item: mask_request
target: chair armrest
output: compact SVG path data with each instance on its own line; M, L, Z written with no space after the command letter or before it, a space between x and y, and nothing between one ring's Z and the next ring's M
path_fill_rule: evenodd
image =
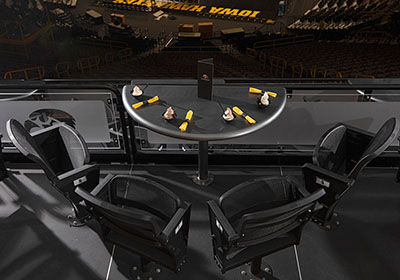
M173 240L176 235L181 232L187 237L188 233L190 216L191 210L191 204L187 203L184 203L183 207L179 208L172 218L165 227L162 231L159 236L160 239L165 242L168 243Z
M115 175L113 174L108 174L105 178L101 180L99 184L90 192L91 195L96 196L103 190Z
M86 184L91 183L92 183L93 187L97 185L99 181L99 166L97 165L84 165L82 166L74 169L62 174L58 175L57 177L61 184L66 184L63 182L72 183L75 187L82 184L88 185ZM89 179L92 179L94 180L89 182ZM92 177L88 178L88 176ZM81 188L84 186L80 186ZM93 176L96 175L98 176ZM85 177L87 178L82 178Z
M305 186L300 184L296 186L296 190L304 197L308 196L311 193L304 187Z
M300 182L300 178L299 178L292 176L285 176L288 180L292 182L296 187L296 189L300 195L301 194L304 198L305 197L311 194L310 193L304 186L303 178L302 177Z
M57 176L58 182L56 186L61 191L66 195L69 195L72 200L76 202L75 198L77 198L75 194L75 190L78 186L83 189L87 190L89 192L96 186L98 185L99 181L99 165L84 165L82 166Z
M222 235L223 232L227 236L227 240L229 243L237 241L239 238L239 236L233 228L230 223L225 216L220 208L215 201L212 200L207 202L209 210L210 219L212 234L216 234L217 233L213 231L214 225Z
M355 180L335 173L318 166L308 163L306 163L302 168L303 175L306 189L310 192L313 192L322 187L326 191L326 195L322 198L323 200L327 197L330 197L331 199L338 200L355 182Z

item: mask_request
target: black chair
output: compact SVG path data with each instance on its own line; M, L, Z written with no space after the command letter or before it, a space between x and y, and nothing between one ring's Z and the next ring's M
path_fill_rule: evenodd
M182 201L173 193L161 185L151 180L137 176L109 175L90 193L79 186L75 189L77 194L84 199L85 203L93 217L100 222L102 239L122 247L141 256L141 272L149 272L147 264L151 261L159 264L175 272L179 271L181 266L185 261L188 238L189 224L191 205Z
M288 247L298 245L300 241L302 230L318 208L317 200L326 193L322 188L311 194L303 187L288 177L270 177L268 178L259 178L245 182L236 186L222 195L217 202L213 201L208 202L214 257L222 273L251 261L251 270L247 273L252 273L256 277L268 279L278 279L261 269L261 259L265 256Z
M12 142L19 151L25 156L40 166L44 171L47 177L55 188L61 192L71 202L77 218L82 222L88 215L87 211L78 204L82 199L73 191L78 186L87 190L91 190L98 185L99 179L99 166L93 164L89 164L90 159L88 150L85 142L79 133L69 126L63 123L59 123L47 128L36 131L31 134L27 131L21 123L14 119L10 119L6 125L7 132ZM74 220L73 224L78 225L78 221Z
M344 124L340 123L326 132L318 142L313 154L313 164L307 163L302 168L305 186L308 191L312 192L322 187L326 190L326 195L319 200L323 207L313 218L320 225L327 228L331 228L330 222L333 216L337 215L334 210L337 204L344 194L353 186L358 175L363 168L372 160L381 154L393 141L396 137L399 131L399 121L395 118L391 118L385 122L376 134Z
M2 150L3 148L1 140L3 136L0 133L0 181L8 177L8 173L6 168L4 164L4 160Z

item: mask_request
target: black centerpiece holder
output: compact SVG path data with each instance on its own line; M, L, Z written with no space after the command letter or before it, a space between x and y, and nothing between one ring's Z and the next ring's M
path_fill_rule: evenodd
M200 60L198 62L198 71L197 75L198 85L198 98L204 98L202 99L212 100L213 79L214 73L214 69L213 58L208 58L210 59L206 59Z

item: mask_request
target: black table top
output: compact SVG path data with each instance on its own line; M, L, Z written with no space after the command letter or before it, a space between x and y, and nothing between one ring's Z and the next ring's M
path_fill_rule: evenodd
M149 86L137 84L144 91L143 95L139 97L133 97L131 94L134 85L128 85L123 88L123 100L124 106L130 116L140 124L156 132L172 137L189 140L202 141L212 141L233 138L245 135L254 132L272 122L282 111L286 103L286 89L274 87L259 84L255 87L264 90L272 91L277 93L277 98L269 97L270 105L264 108L257 107L257 99L261 95L249 93L249 86L241 86L213 85L213 101L202 99L197 97L197 85L151 85ZM232 122L227 122L221 117L227 106L232 107L237 106L248 115L258 122L252 125L247 122L243 117L237 116ZM179 127L184 120L188 110L193 110L193 117L189 124L186 132L180 132ZM148 104L137 109L133 109L132 105L141 101L146 100L156 95L159 96L159 101L152 104ZM172 106L177 114L177 118L173 120L169 121L163 119L162 115L170 105Z

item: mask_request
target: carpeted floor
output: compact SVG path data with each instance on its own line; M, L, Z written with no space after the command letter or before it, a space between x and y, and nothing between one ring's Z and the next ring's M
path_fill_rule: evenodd
M114 280L125 279L135 274L131 267L137 262L137 257L111 244L104 244L93 230L87 226L79 227L70 227L66 217L70 212L71 208L63 196L54 190L40 170L13 170L11 177L0 183L0 275L1 280L36 279L110 279ZM391 280L400 279L400 250L400 184L395 182L396 169L384 168L367 168L361 174L354 188L347 193L338 207L340 226L329 231L323 230L311 222L306 226L298 251L303 279L328 280L359 280L380 279ZM300 167L263 167L217 166L209 168L215 177L215 182L208 187L200 187L192 183L190 176L194 173L196 166L128 166L113 165L102 167L102 173L131 174L145 176L161 183L175 192L183 199L192 203L192 210L187 261L181 272L176 275L164 269L159 273L153 273L153 279L251 279L240 274L244 267L232 270L222 275L213 260L207 209L205 202L215 198L233 186L254 177L277 175L300 175ZM294 249L289 248L264 258L263 262L271 264L275 276L281 279L299 279L296 264Z

